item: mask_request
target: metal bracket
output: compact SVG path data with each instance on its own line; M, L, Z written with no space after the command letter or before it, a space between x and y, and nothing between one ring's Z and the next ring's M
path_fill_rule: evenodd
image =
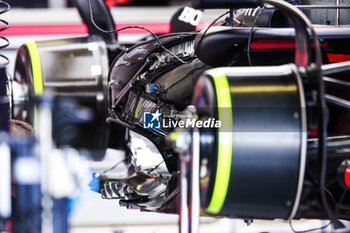
M199 233L200 207L200 156L200 136L198 128L191 131L184 131L173 133L177 135L171 139L174 146L179 154L180 162L180 182L179 180L180 193L178 205L179 219L179 233Z

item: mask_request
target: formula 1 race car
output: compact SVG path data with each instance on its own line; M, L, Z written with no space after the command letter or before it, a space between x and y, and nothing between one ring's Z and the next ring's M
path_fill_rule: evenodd
M329 219L335 229L344 227L340 220L350 220L350 118L350 46L350 27L349 6L323 5L323 1L241 0L191 0L192 7L185 7L178 18L180 24L196 24L201 11L214 8L229 10L201 32L180 27L173 33L157 35L147 29L136 26L115 29L115 23L103 0L76 0L75 4L89 30L89 37L36 42L28 42L18 50L14 79L12 83L12 118L34 125L36 117L35 99L44 93L53 96L53 138L57 147L69 146L86 151L90 159L102 161L107 147L125 151L124 159L99 175L100 184L98 191L103 199L117 199L121 205L128 208L167 213L181 213L182 232L195 227L188 219L195 219L197 215L249 219ZM118 31L137 28L151 32L149 36L134 44L118 43ZM321 17L318 12L327 12L327 17Z

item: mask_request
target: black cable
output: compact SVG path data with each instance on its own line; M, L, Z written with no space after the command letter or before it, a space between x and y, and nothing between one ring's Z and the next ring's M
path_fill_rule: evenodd
M327 228L333 222L331 221L327 224L324 226L317 228L315 228L303 231L297 231L293 228L291 219L289 222L291 228L294 233L306 233L318 230L321 230ZM339 201L338 205L335 205L335 210L337 220L338 218L338 213L345 197L348 191L348 188L346 188L343 193ZM333 196L328 189L324 189L330 196L331 197L333 202L335 202Z
M113 170L117 167L124 162L125 162L132 156L130 155L127 156L122 160L117 163L110 168L105 170L102 174L103 175L104 175L108 172L112 171Z
M123 88L115 99L114 102L114 108L115 108L126 94L131 88L134 81L140 74L149 63L147 60L139 69L136 73L130 80L124 88Z
M344 226L340 221L336 219L335 214L331 209L327 201L325 192L324 190L326 177L327 165L327 134L328 116L328 112L325 99L325 87L322 76L322 72L321 68L322 64L322 55L320 43L316 32L310 20L298 9L283 1L273 0L262 0L265 2L276 6L287 11L292 12L296 16L295 20L299 21L305 29L309 29L312 35L314 44L315 52L315 61L314 65L306 68L311 68L313 76L319 78L318 83L318 89L317 104L319 115L318 123L319 135L318 134L319 142L319 154L321 161L321 167L320 184L319 189L321 196L321 200L325 211L328 217L331 221L335 229L343 228ZM311 49L310 44L308 43L310 51Z
M255 18L253 23L253 27L252 25L250 33L248 40L247 50L247 54L248 62L250 66L253 66L251 59L250 50L250 48L254 32L254 31L257 21L265 8L266 8L267 4L265 3L261 9L261 10Z
M334 229L344 228L344 226L336 217L336 213L333 213L330 207L326 198L326 195L324 191L326 179L327 167L327 137L328 115L328 110L326 105L325 96L325 87L324 82L322 78L321 71L319 71L321 76L319 80L318 89L318 107L320 112L318 122L319 133L318 137L319 141L319 146L318 151L321 158L321 171L319 184L319 188L324 209L331 222L333 225Z
M123 28L112 30L105 30L98 26L94 20L92 7L91 2L91 0L88 0L90 15L90 19L94 27L100 31L107 34L110 33L114 33L122 31L127 29L131 29L135 28L147 31L148 32L152 35L162 49L169 54L175 58L179 61L184 64L186 64L190 63L183 60L176 55L165 47L156 34L150 30L144 27L135 25L123 27Z
M336 205L337 207L335 199L333 195L330 191L329 189L325 188L324 189L324 190L329 196L330 197L335 208L336 211Z
M205 36L209 29L219 20L224 16L232 11L230 10L222 14L213 21L206 29L202 35L199 41L196 46L195 51L197 51Z
M150 170L148 173L149 174L150 174L155 170L160 167L161 164L165 162L164 160Z
M336 217L336 213L333 213L330 207L326 198L326 195L324 191L326 181L327 165L327 157L328 159L327 150L327 129L329 117L328 114L328 109L326 104L325 91L325 85L322 76L322 70L318 69L316 74L320 77L318 81L318 89L317 104L319 115L318 123L318 127L319 131L318 136L319 145L318 150L319 156L321 160L321 171L319 185L319 189L323 206L326 213L330 220L333 225L334 229L344 228L344 226ZM316 65L320 64L322 58L318 55L319 49L315 49L317 54L316 55ZM315 43L315 48L317 46Z
M336 214L336 218L338 219L338 217L339 213L338 213L345 197L347 193L349 188L345 188L343 193L340 199L337 207L336 208L336 212L335 210Z
M331 221L325 225L317 228L308 229L308 230L299 231L295 230L292 224L292 220L290 220L289 223L291 230L295 233L306 233L315 231L324 229L328 227L329 227L332 222ZM332 201L335 207L336 207L336 204L335 199L332 193L326 188L324 188L324 191L328 194ZM311 176L312 180L317 184L318 184L318 181Z
M291 229L294 233L306 233L315 231L325 229L330 226L331 222L331 221L327 224L321 227L311 229L303 231L299 231L295 230L292 224L292 220L289 220L289 224Z

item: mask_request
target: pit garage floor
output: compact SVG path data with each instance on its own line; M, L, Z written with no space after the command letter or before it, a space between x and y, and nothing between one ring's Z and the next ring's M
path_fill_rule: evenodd
M138 210L130 210L119 206L118 200L103 200L100 196L100 194L89 191L84 194L76 208L70 216L70 233L158 233L162 232L173 233L178 233L178 216L170 214L162 214L146 212L141 212ZM201 220L200 233L293 233L288 222L280 220L272 221L255 221L248 227L243 220L221 219L202 217ZM115 163L123 159L123 154L117 151L109 150L102 162L90 162L90 167L97 172L101 172L109 168ZM300 231L321 227L327 224L329 221L309 220L293 221L294 229ZM330 226L326 230L314 232L333 232ZM339 232L349 232L347 231L336 231Z
M142 213L138 210L128 210L119 206L118 201L112 200L102 200L99 194L91 192L87 192L80 200L77 207L70 216L70 233L127 233L136 232L149 233L168 232L166 233L178 232L177 222L179 218L175 215L169 215L153 213ZM80 19L75 9L41 9L43 10L33 9L29 10L23 9L13 9L2 17L13 25L39 25L69 24L80 23ZM201 220L201 233L255 233L264 232L277 233L292 232L287 222L279 221L256 221L248 227L242 220L203 218ZM114 8L112 12L115 19L116 23L128 22L137 24L139 22L168 22L178 7L171 7L163 8L159 7L145 8L136 8L124 7L122 8ZM42 40L72 37L82 35L47 35L43 34L39 35L29 33L25 35L12 35L8 37L11 43L10 47L0 52L10 58L11 62L8 68L9 73L13 75L14 64L17 48L22 44L29 40ZM310 221L302 220L293 222L295 229L300 230L305 230L322 226L328 222L324 221ZM120 40L124 42L136 41L137 39L142 38L145 34L120 34ZM205 13L203 20L212 20L223 12L222 11L212 10ZM110 167L111 161L106 158L106 160L94 165L102 168L106 168ZM321 232L333 232L330 227Z
M168 232L174 233L178 232L177 223L178 217L175 215L166 215L154 213L144 213L137 210L129 210L119 207L117 201L108 201L100 199L99 194L91 194L82 206L71 217L71 233L93 233L97 232L102 233L123 232L127 233L136 232L149 233ZM219 232L224 233L243 233L274 232L278 233L287 232L291 232L288 224L283 222L256 221L249 227L241 220L216 219L210 218L203 218L201 221L201 233L215 233ZM307 229L316 227L325 224L320 221L310 222L298 222L294 224L296 229Z
M138 210L128 210L119 206L117 201L102 200L98 194L90 193L82 205L72 214L70 219L71 227L71 233L141 233L158 233L162 232L173 233L177 233L178 229L177 225L178 217L175 215L169 215L153 213L145 213ZM248 227L243 220L216 219L212 218L201 218L200 233L258 233L262 232L277 233L287 233L292 232L287 222L279 221L255 221ZM328 222L322 221L307 221L302 220L293 222L294 228L298 230L305 230L322 226ZM324 232L333 232L329 228Z

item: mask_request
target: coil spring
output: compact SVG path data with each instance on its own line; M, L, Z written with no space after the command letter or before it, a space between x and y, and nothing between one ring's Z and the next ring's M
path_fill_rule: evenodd
M9 11L11 7L10 6L7 2L5 2L2 0L0 0L0 15L5 13ZM0 50L3 49L4 49L10 45L10 44L9 40L5 37L4 36L0 36ZM10 27L10 23L5 20L1 19L0 20L1 25L0 28L0 33L4 31ZM4 59L4 61L1 61L0 64L1 66L5 66L9 64L10 61L9 60L5 55L1 54L0 53L0 57Z

